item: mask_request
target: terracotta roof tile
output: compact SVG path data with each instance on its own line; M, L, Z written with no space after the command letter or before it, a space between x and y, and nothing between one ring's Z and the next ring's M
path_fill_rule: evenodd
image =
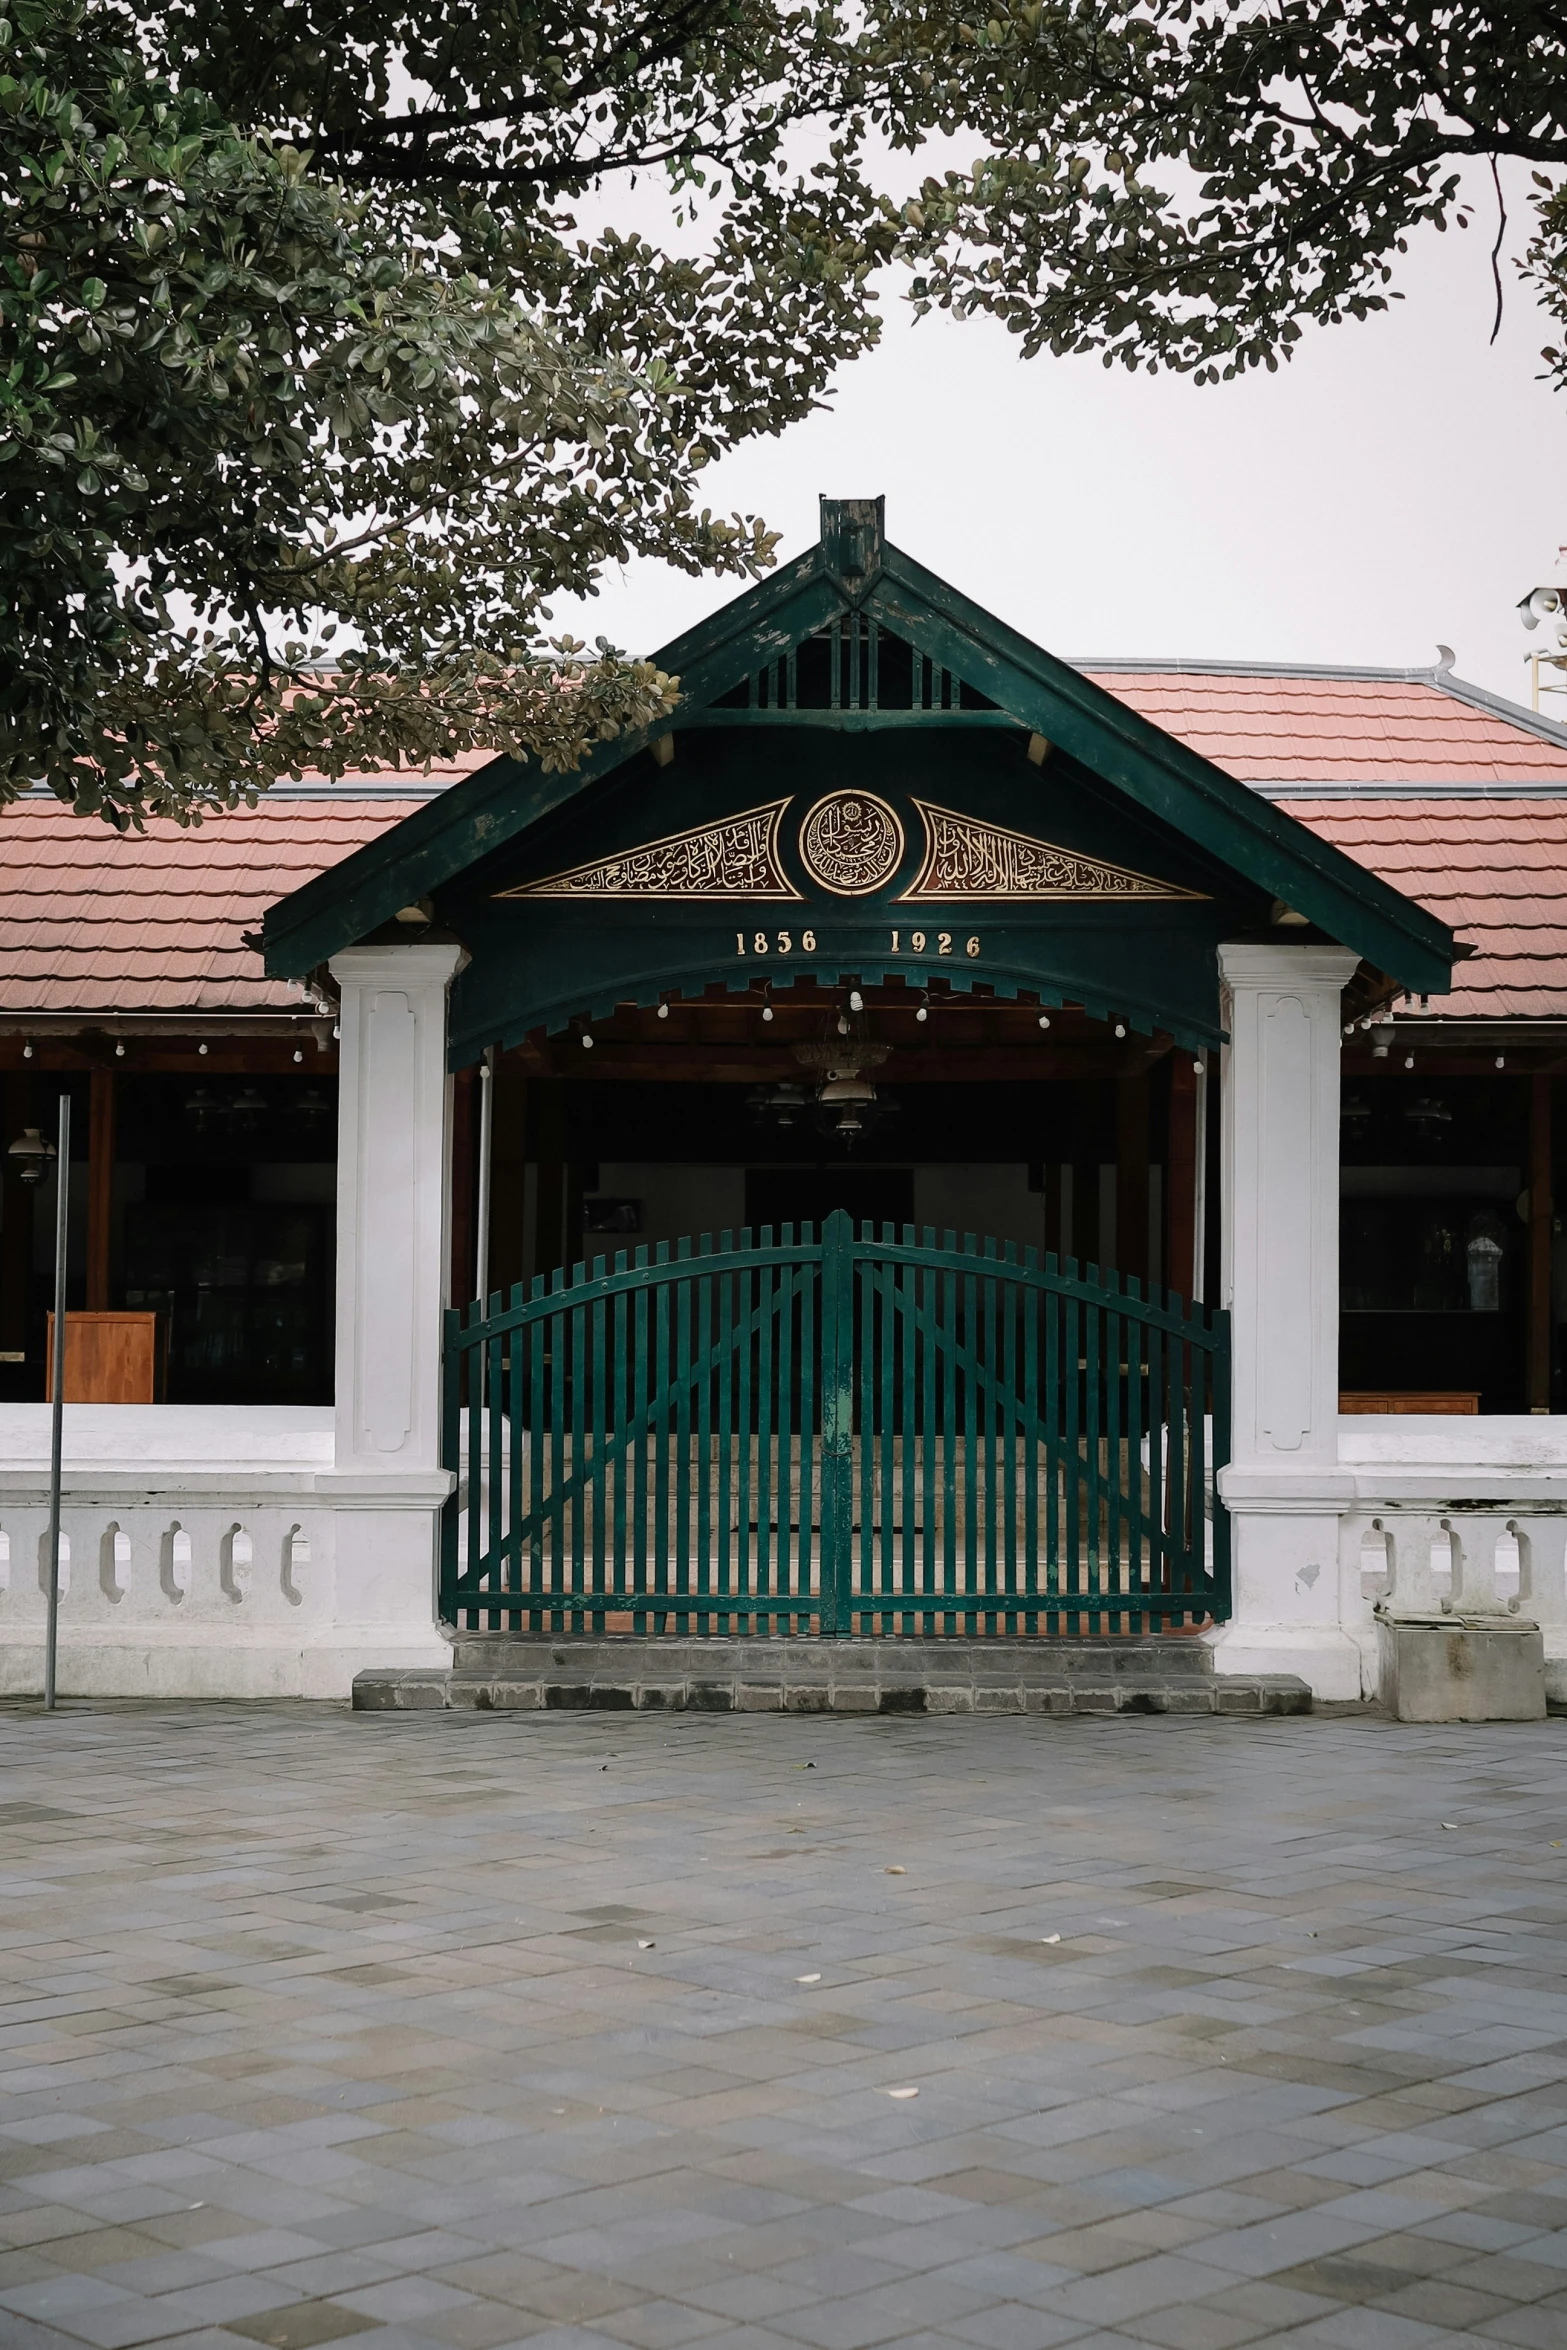
M241 932L259 929L266 907L413 812L422 799L278 798L219 815L189 829L154 820L143 835L118 835L94 819L78 819L53 800L23 799L0 812L0 1012L115 1014L284 1010L301 1006L302 993L294 983L267 979Z
M1567 1018L1567 748L1423 680L1086 667L1101 685L1240 779L1261 785L1462 783L1473 787L1463 798L1287 796L1286 811L1451 924L1480 951L1458 969L1453 993L1431 1002L1433 1014ZM45 800L22 800L0 815L0 1011L117 1014L279 1010L300 1005L297 986L266 979L240 932L258 928L266 907L396 823L424 799L356 798L351 782L320 798L279 795L189 830L154 823L145 836L120 837ZM1555 786L1562 796L1492 797L1486 787Z
M1084 672L1147 718L1181 738L1238 779L1253 782L1556 782L1567 791L1567 751L1500 714L1473 707L1430 681L1368 677L1268 676L1197 671L1093 669Z
M1287 810L1335 846L1428 907L1478 951L1455 967L1453 991L1430 1000L1431 1015L1446 1017L1567 1017L1567 796L1558 799L1475 798L1434 802L1290 799Z

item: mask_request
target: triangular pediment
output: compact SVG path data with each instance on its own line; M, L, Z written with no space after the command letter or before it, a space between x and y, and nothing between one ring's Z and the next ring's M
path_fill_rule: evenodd
M1123 865L1100 859L964 813L939 807L916 797L913 802L925 829L925 853L920 872L898 902L1036 901L1045 898L1076 902L1199 901L1206 893L1179 887Z
M1081 672L1039 647L883 539L879 500L824 500L821 540L653 656L681 684L682 700L669 726L677 759L683 732L822 734L1008 735L1126 812L1134 831L1161 827L1215 875L1229 876L1249 902L1277 900L1411 990L1439 992L1449 985L1455 942L1445 924ZM600 744L573 774L550 774L502 756L270 910L265 929L268 972L298 977L543 824L651 748L643 735ZM1028 829L1026 797L1015 829L998 824L955 845L975 872L1056 877L1055 895L1174 896L1138 866L1062 850ZM643 850L664 875L739 850L709 837L723 828L714 812L702 826L649 823ZM630 853L616 848L554 874L554 894L606 895ZM752 806L735 824L765 814Z
M599 859L495 893L501 899L637 900L670 898L797 902L800 896L781 867L778 850L779 825L788 800L780 799L711 824L695 826Z

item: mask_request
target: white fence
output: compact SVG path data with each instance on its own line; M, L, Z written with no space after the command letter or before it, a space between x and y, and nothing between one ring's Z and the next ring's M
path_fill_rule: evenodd
M1400 1613L1515 1613L1540 1624L1544 1636L1548 1694L1554 1703L1567 1703L1567 1419L1545 1417L1346 1419L1340 1423L1340 1460L1355 1478L1356 1502L1340 1519L1341 1620L1360 1641L1368 1664L1367 1693L1375 1686L1374 1610L1379 1602Z
M434 1505L447 1480L426 1480L429 1490L380 1493L335 1478L331 1410L68 1407L61 1555L60 1687L84 1695L345 1696L360 1664L443 1661L446 1651L433 1625ZM48 1594L47 1413L41 1406L0 1407L0 1692L29 1695L40 1686Z

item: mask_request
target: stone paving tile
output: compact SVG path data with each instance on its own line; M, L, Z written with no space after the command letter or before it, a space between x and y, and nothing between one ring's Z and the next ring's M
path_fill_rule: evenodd
M300 2350L363 2336L383 2350L1154 2350L1425 2350L1455 2343L1567 2346L1567 1732L1560 1723L1430 1730L1352 1716L1294 1721L352 1716L329 1706L69 1706L53 1719L0 1708L8 1810L0 1856L0 2347L14 2350Z

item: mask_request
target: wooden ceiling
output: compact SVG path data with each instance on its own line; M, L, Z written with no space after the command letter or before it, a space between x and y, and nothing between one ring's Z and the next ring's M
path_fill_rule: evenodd
M1047 1009L1048 1029L1040 1028L1041 1008L981 995L887 985L862 990L863 1014L852 1013L847 990L803 985L740 997L717 988L700 998L669 1002L663 1011L621 1005L610 1020L577 1022L567 1034L531 1037L516 1049L516 1059L533 1074L578 1079L724 1083L802 1082L806 1075L792 1053L794 1045L837 1038L840 1015L867 1038L892 1049L873 1074L877 1083L1113 1078L1140 1074L1172 1049L1168 1035L1123 1034L1071 1007Z

